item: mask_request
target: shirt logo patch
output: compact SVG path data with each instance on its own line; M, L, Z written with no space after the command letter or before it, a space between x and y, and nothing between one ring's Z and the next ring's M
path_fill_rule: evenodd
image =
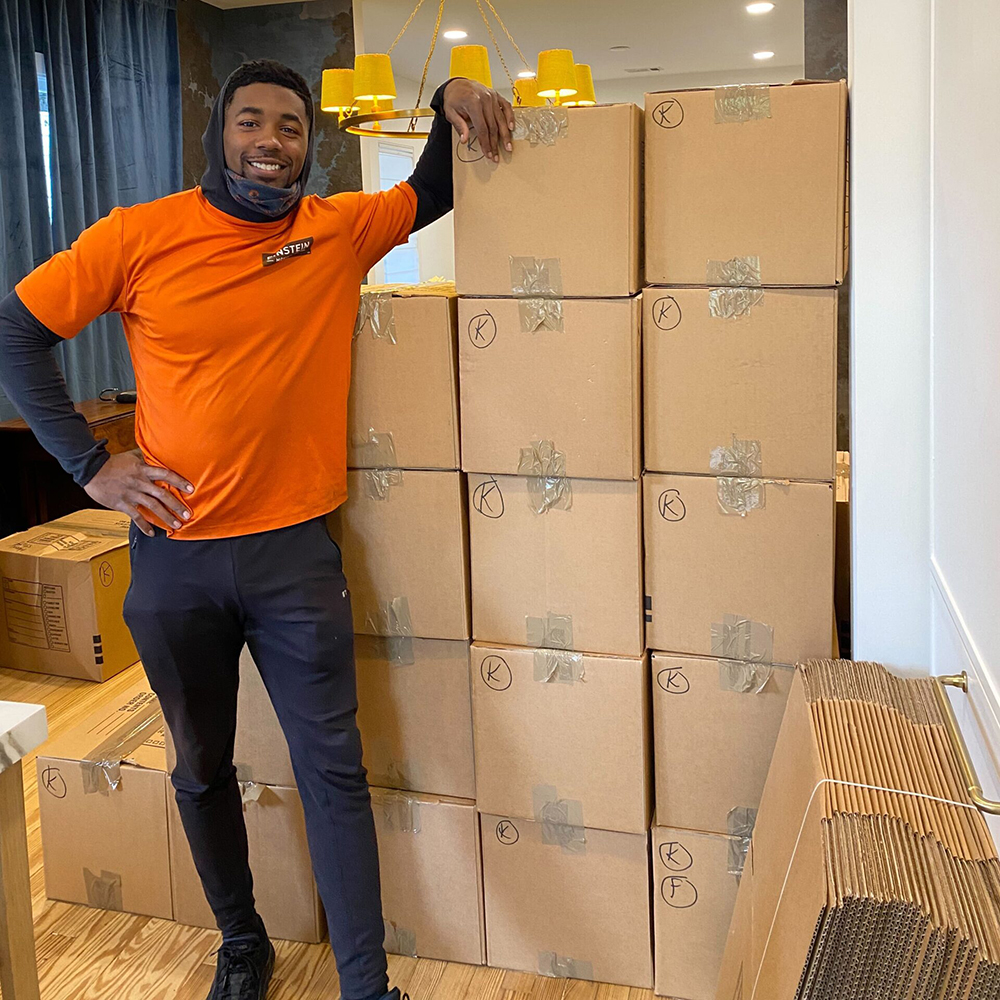
M273 265L287 258L310 254L315 239L311 236L304 239L289 243L276 252L262 254L262 265L265 267Z

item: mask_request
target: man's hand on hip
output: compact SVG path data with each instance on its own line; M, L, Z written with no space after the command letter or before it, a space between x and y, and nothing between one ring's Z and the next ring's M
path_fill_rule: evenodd
M128 452L112 455L84 488L90 497L107 508L127 513L145 535L153 536L153 528L139 510L140 505L175 529L181 527L181 521L190 519L190 512L180 500L157 483L165 483L175 487L183 493L192 493L194 487L173 471L147 465L137 452Z
M481 149L486 156L495 162L499 162L501 146L510 152L512 148L511 138L514 127L514 116L511 104L497 92L477 82L463 78L456 78L449 83L445 90L443 108L445 116L459 134L462 143L468 144L471 140L470 132L474 131L478 137Z

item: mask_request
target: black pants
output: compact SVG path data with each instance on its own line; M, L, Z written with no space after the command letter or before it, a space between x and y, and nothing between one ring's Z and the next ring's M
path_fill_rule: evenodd
M246 641L274 705L287 740L304 809L311 855L345 998L357 1000L388 991L376 837L356 717L357 704L350 602L338 547L329 537L322 517L296 525L263 533L216 540L171 540L160 530L151 538L131 528L132 583L125 602L125 617L176 745L177 761L172 777L180 813L203 886L223 935L230 938L257 928L245 828L233 760L240 651Z

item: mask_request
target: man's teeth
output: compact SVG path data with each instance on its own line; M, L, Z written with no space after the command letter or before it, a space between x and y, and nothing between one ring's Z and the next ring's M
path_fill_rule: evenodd
M257 169L270 172L276 172L282 169L281 164L263 163L251 161L251 166Z

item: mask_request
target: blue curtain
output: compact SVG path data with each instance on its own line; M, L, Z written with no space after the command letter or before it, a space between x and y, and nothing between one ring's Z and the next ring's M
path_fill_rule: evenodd
M176 0L2 0L0 14L0 91L14 98L0 102L0 128L7 139L0 149L0 220L3 256L0 295L5 294L30 270L73 242L81 231L116 207L148 201L181 189L182 180L182 133ZM74 401L95 397L105 386L133 387L135 378L118 316L100 317L78 337L56 349ZM46 78L50 137L51 225L49 210L36 54L40 54ZM0 420L15 415L8 402L0 396Z

